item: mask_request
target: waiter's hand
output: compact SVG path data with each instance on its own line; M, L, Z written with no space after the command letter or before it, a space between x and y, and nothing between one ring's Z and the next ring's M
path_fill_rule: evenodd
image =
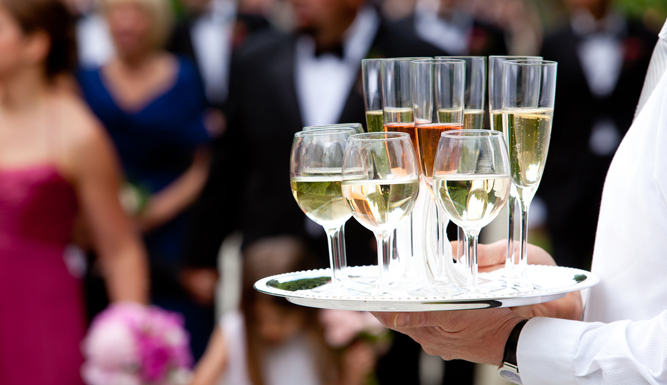
M558 300L540 304L509 309L497 309L411 313L373 313L385 326L410 336L420 344L428 354L441 356L444 360L461 359L500 366L505 343L513 327L522 319L534 317L547 317L580 320L582 312L582 300L579 292L573 292ZM478 245L478 258L480 271L492 271L504 267L507 252L505 240L487 245ZM540 247L528 244L528 264L556 265L552 257ZM455 256L457 244L453 241L452 245Z
M501 366L505 344L510 333L516 324L525 318L519 314L508 309L491 309L485 310L450 311L411 313L373 313L386 327L408 335L421 345L425 352L431 355L440 356L445 360L460 359L474 362Z

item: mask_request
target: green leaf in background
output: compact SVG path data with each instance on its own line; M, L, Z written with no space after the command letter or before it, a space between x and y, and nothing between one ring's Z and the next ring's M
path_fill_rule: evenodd
M271 280L267 282L267 286L279 289L288 291L309 290L323 285L329 282L332 279L329 277L318 277L314 278L300 279L291 281L283 282L282 283L276 280Z
M586 280L587 278L588 277L584 274L576 274L573 279L578 283L580 283Z

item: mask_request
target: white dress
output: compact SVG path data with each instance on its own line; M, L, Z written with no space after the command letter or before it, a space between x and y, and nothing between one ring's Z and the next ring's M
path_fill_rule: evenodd
M314 353L303 335L299 335L286 343L269 350L263 366L264 377L266 385L321 385L317 369ZM220 325L226 342L229 359L220 385L251 385L249 377L246 356L246 335L244 318L241 312L229 312L221 318Z

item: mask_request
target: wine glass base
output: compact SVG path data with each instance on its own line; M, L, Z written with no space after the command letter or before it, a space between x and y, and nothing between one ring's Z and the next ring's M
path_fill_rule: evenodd
M424 296L443 296L452 297L464 294L466 292L461 288L457 287L449 283L439 282L435 282L421 287L416 289L408 290L409 295Z

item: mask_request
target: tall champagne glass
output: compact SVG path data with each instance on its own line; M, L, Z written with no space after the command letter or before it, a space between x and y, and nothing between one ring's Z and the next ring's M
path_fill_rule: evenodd
M515 288L528 290L532 288L527 279L527 252L528 210L542 177L547 157L551 133L554 108L557 67L557 63L552 61L518 60L504 62L502 80L503 87L502 96L502 110L503 132L507 141L510 163L511 176L521 214L520 230L519 265L512 265L510 276L517 280L513 283Z
M465 98L464 121L464 129L482 129L484 126L485 101L486 89L487 58L483 56L443 56L435 59L457 59L465 61L466 69Z
M368 132L380 132L384 131L382 101L381 65L383 59L362 59L362 77L366 120Z
M457 130L442 133L435 162L433 179L435 196L438 204L447 214L452 221L465 230L468 246L464 257L467 269L467 290L474 292L479 291L478 282L477 243L480 230L495 218L507 201L510 191L509 163L506 146L501 133L488 130Z
M303 131L321 130L325 130L341 128L349 128L353 129L357 133L363 133L365 132L361 123L340 123L338 124L332 124L316 126L308 126L303 128Z
M352 215L342 196L342 169L344 156L348 138L356 132L350 128L340 129L323 129L308 131L302 131L295 134L291 152L290 177L290 183L293 195L299 206L309 218L323 227L327 234L329 246L329 257L332 277L331 292L344 292L344 282L347 278L345 271L347 264L344 240L344 224Z
M381 60L382 97L384 132L403 132L409 134L415 153L418 154L418 146L415 129L412 104L411 69L411 61L425 58L394 58ZM415 255L414 229L415 227L414 218L411 214L410 220L402 224L400 228L395 231L394 238L395 246L391 249L396 252L391 256L394 263L400 266L405 266L410 259ZM399 236L407 233L407 237ZM399 239L406 242L400 244Z
M419 194L419 173L416 155L408 133L367 133L354 135L349 138L343 166L342 194L354 216L363 226L374 232L377 240L379 274L377 282L379 294L386 294L389 289L388 275L393 231L401 221L409 217Z
M508 60L518 60L541 61L543 57L537 56L489 56L488 86L489 98L489 107L490 129L503 132L502 119L502 72L504 62ZM505 273L511 277L513 265L519 263L518 255L514 251L514 220L516 205L516 189L512 186L508 206L508 229Z
M465 72L465 62L461 60L440 60L427 59L412 62L413 111L418 141L419 154L422 168L422 177L428 186L431 194L431 204L424 207L429 211L434 209L436 222L437 245L435 261L429 257L428 243L424 243L427 248L425 253L428 267L434 276L435 282L420 292L433 292L450 295L461 292L452 287L454 277L449 277L450 282L446 283L445 278L447 259L451 259L449 243L446 239L447 218L436 206L432 188L434 163L440 137L443 132L451 130L462 129L463 123ZM429 223L422 223L426 227L423 233L427 233ZM425 217L430 216L426 212Z

